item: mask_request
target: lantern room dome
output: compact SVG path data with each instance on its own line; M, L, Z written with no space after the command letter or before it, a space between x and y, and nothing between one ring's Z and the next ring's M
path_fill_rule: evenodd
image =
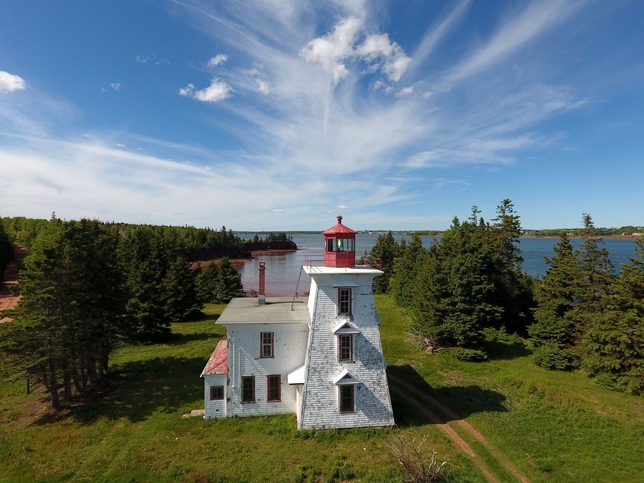
M358 232L342 224L342 216L337 217L338 222L336 225L323 232L323 235L329 235L348 234L352 234L354 235Z

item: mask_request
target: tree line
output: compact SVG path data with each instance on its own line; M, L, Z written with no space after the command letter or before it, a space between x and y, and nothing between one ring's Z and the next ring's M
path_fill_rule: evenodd
M19 288L22 299L12 314L14 321L0 326L0 346L5 354L34 381L40 382L47 388L53 408L58 409L78 395L90 389L108 371L110 353L119 342L147 343L166 338L171 334L171 324L191 318L198 314L205 303L229 301L232 297L244 295L240 276L227 257L205 269L192 270L185 256L185 247L177 238L166 236L167 232L148 226L130 227L124 231L121 225L104 223L95 220L63 221L54 217L41 225L30 244L30 251L19 274Z
M226 257L231 258L249 258L251 250L258 250L263 248L262 244L281 243L288 243L289 247L298 248L284 232L272 232L261 238L257 235L251 240L245 240L234 234L231 230L227 230L225 226L218 230L211 228L199 228L187 226L144 225L110 222L105 224L124 236L133 231L137 231L144 228L155 232L155 236L162 238L168 243L176 247L187 260L203 260ZM15 243L23 246L29 250L39 234L51 220L35 219L20 217L6 217L0 219L0 223L9 238ZM56 218L54 213L52 218Z
M409 242L397 243L391 233L380 235L370 255L380 259L384 274L374 280L374 292L389 292L400 306L408 308L412 317L412 335L429 351L448 346L461 347L459 354L465 359L476 360L485 359L484 346L485 335L491 328L525 337L534 349L534 359L537 364L550 369L580 368L606 385L633 393L640 393L644 385L644 365L642 355L644 343L644 237L638 237L636 256L616 274L589 215L584 215L584 240L581 249L574 250L565 232L555 248L555 256L547 261L549 268L542 281L521 272L522 257L518 244L522 231L519 216L508 198L498 205L495 218L487 222L475 206L468 220L454 219L449 229L428 249L424 248L418 235L414 234Z

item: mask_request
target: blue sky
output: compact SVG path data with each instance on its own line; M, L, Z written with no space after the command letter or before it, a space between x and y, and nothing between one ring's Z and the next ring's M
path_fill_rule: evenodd
M257 229L322 229L331 225L339 212L352 228L445 229L454 215L466 217L474 204L490 219L500 199L512 198L526 228L579 226L583 210L592 214L598 226L644 225L644 3L635 0L443 1L420 0L383 2L350 0L319 2L268 0L262 2L181 0L18 2L1 0L0 17L0 215L46 217L53 211L67 219L88 217L119 221Z

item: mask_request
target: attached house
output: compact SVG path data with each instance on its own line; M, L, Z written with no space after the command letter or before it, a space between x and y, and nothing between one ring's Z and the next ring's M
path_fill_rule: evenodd
M293 413L297 415L298 429L344 428L374 426L392 426L394 422L379 331L379 322L372 291L372 279L383 272L369 266L356 266L355 249L356 232L342 224L342 217L338 217L338 224L324 232L324 259L319 266L308 260L303 269L311 279L309 298L264 298L263 264L260 268L260 294L258 298L235 298L228 305L216 323L226 327L228 339L220 341L201 374L204 380L205 418Z

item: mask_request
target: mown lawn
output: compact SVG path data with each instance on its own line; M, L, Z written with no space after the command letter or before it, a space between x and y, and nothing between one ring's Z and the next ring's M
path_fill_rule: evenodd
M296 432L294 415L207 421L200 418L182 419L181 414L202 406L202 383L198 375L224 330L213 324L223 307L211 305L204 320L173 325L174 337L169 343L144 346L128 346L117 349L112 360L112 374L98 397L57 417L50 416L39 387L27 397L25 381L5 372L0 376L0 480L199 481L340 481L344 480L395 481L400 472L385 447L392 430L367 430ZM637 481L644 475L642 460L643 400L605 390L578 373L553 373L536 368L525 348L499 343L490 346L494 359L481 364L457 361L446 351L430 357L415 350L404 336L410 319L384 295L376 299L381 314L384 351L391 371L413 382L469 420L534 481ZM448 460L450 481L483 481L476 468L435 426L418 418L394 397L396 419L405 435L415 432L427 437L427 450L436 449L441 460ZM461 434L504 482L507 475L482 446Z

